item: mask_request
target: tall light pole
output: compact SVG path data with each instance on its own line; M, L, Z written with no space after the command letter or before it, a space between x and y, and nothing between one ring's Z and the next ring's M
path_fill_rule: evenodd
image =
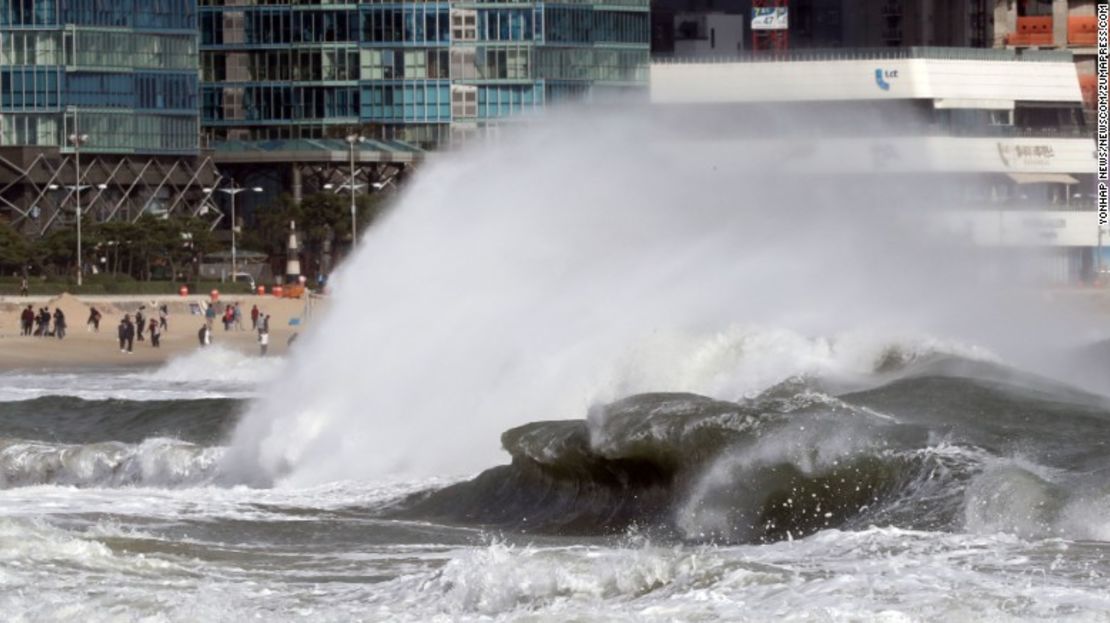
M356 145L365 141L365 138L357 134L350 134L345 138L349 145L350 159L350 176L348 184L350 192L350 204L352 235L352 248L357 247L357 228L356 205L356 182L355 153Z
M78 133L75 127L75 132L68 137L68 138L74 149L75 161L76 179L73 186L76 200L76 217L77 251L76 259L77 263L77 286L81 287L83 283L82 246L82 218L81 195L82 186L81 182L80 151L81 146L88 141L88 135Z
M234 284L237 274L237 224L235 203L237 194L249 191L259 193L263 192L262 187L238 187L233 180L228 188L204 188L205 194L210 194L216 191L224 193L230 197L231 219L231 231L232 239L231 243L232 263L232 270L231 279Z

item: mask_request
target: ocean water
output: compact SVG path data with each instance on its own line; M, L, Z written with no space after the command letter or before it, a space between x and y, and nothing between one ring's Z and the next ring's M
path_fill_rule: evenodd
M0 374L0 610L8 621L491 621L1110 621L1110 484L1110 403L1096 396L961 350L891 343L875 351L869 372L854 353L852 383L815 374L769 379L746 399L723 401L687 393L641 394L595 408L578 420L526 424L503 435L508 461L473 478L361 479L306 486L277 482L266 488L245 487L223 469L229 434L273 369L258 372L258 359L208 351L152 371L106 372ZM234 379L209 373L217 361L227 370L252 370Z
M310 322L285 362L212 349L151 369L0 373L0 619L7 621L818 621L1110 621L1110 355L1102 318L1052 306L1015 266L1038 258L988 252L937 231L935 189L949 182L959 196L975 181L887 170L848 172L821 119L735 118L723 113L667 119L629 103L610 115L580 111L503 136L495 146L428 159L331 280L328 311ZM876 121L862 139L894 133Z

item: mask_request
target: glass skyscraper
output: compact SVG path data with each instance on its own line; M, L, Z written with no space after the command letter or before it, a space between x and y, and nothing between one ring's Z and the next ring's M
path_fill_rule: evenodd
M401 175L421 152L559 103L629 90L646 94L649 57L649 0L472 1L288 0L0 0L0 212L23 230L45 233L50 227L73 220L76 204L93 221L183 211L203 215L215 200L202 189L231 181L265 187L267 193L243 203L261 205L276 193L289 192L294 198L353 181L364 189ZM77 152L69 136L89 135L80 148L82 193L77 192Z
M0 0L0 145L54 146L68 151L67 137L75 130L90 137L84 149L90 152L196 154L199 140L196 8L194 0Z
M206 199L202 189L216 178L213 162L200 151L199 60L196 0L0 0L0 214L24 232L43 234L53 227L74 223L78 205L85 220L136 219L145 213L200 212ZM71 137L81 137L78 146Z
M469 133L493 122L526 114L556 102L594 96L600 92L646 87L649 52L648 0L619 0L543 2L476 2L344 0L200 0L202 116L207 131L215 140L260 140L341 137L355 126L366 136L431 146L444 143L454 133Z

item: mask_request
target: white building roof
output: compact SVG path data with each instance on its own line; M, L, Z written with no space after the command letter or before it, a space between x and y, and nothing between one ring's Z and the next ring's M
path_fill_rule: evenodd
M801 52L786 60L769 60L765 57L695 62L667 61L651 65L651 99L655 104L740 104L745 103L928 100L937 108L1012 109L1018 101L1082 104L1076 69L1069 54L1040 53L1023 57L1006 50L911 48L897 50ZM1092 138L1063 135L974 137L916 134L886 136L871 134L849 138L815 137L801 140L779 137L762 148L769 154L785 151L795 165L826 172L857 172L862 171L995 173L1044 176L1093 173L1097 169ZM725 158L739 146L725 136L706 141L686 141L683 148L694 148L706 157ZM743 141L750 146L760 141Z
M1022 60L1015 56L985 54L976 59L940 58L941 54L914 54L912 50L905 54L876 55L872 58L854 58L847 53L843 59L771 60L672 61L653 63L650 72L652 101L660 104L911 99L934 100L938 108L1012 108L1015 101L1082 103L1075 66L1067 55L1044 57L1052 60Z

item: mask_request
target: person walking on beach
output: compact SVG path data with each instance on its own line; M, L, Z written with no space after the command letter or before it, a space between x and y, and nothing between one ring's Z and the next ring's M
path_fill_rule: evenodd
M267 333L269 333L269 327L270 315L266 314L263 318L262 323L262 330Z
M203 324L198 332L198 342L201 347L205 347L211 344L211 330L207 323Z
M240 306L237 301L234 305L234 309L233 318L235 329L239 331L243 330L242 320L242 316Z
M259 330L258 335L258 339L260 346L260 352L261 356L266 356L268 348L269 340L269 332L264 328Z
M133 344L135 333L135 329L133 324L129 315L125 315L121 321L118 329L118 333L120 344L121 353L125 352L129 354L133 352Z
M226 305L223 316L223 323L225 327L225 331L229 331L233 323L234 319L234 310L232 305Z
M126 316L121 319L117 328L117 334L119 342L120 352L122 353L126 352L126 325L127 321Z
M141 342L144 341L143 332L145 328L145 318L143 312L146 306L140 306L135 317L135 325L137 337L137 340Z
M47 337L49 332L50 316L48 308L41 308L38 312L36 323L37 324L34 335L40 337Z
M164 302L159 309L159 325L160 329L164 332L168 332L168 307Z
M22 330L21 335L26 336L31 336L33 331L33 326L35 319L35 314L30 304L23 311L21 315L21 320Z
M66 327L66 322L64 313L61 308L56 308L53 316L54 320L54 334L59 340L64 339Z
M160 331L158 321L152 317L149 322L149 331L152 347L156 348L160 348Z
M216 316L216 312L214 304L208 303L205 312L206 324L210 331L213 326L214 320Z
M101 318L101 314L95 307L91 307L89 317L87 321L88 330L94 332L99 332L99 323Z
M260 312L257 305L252 305L250 315L252 322L252 331L256 331L258 328L258 323Z

